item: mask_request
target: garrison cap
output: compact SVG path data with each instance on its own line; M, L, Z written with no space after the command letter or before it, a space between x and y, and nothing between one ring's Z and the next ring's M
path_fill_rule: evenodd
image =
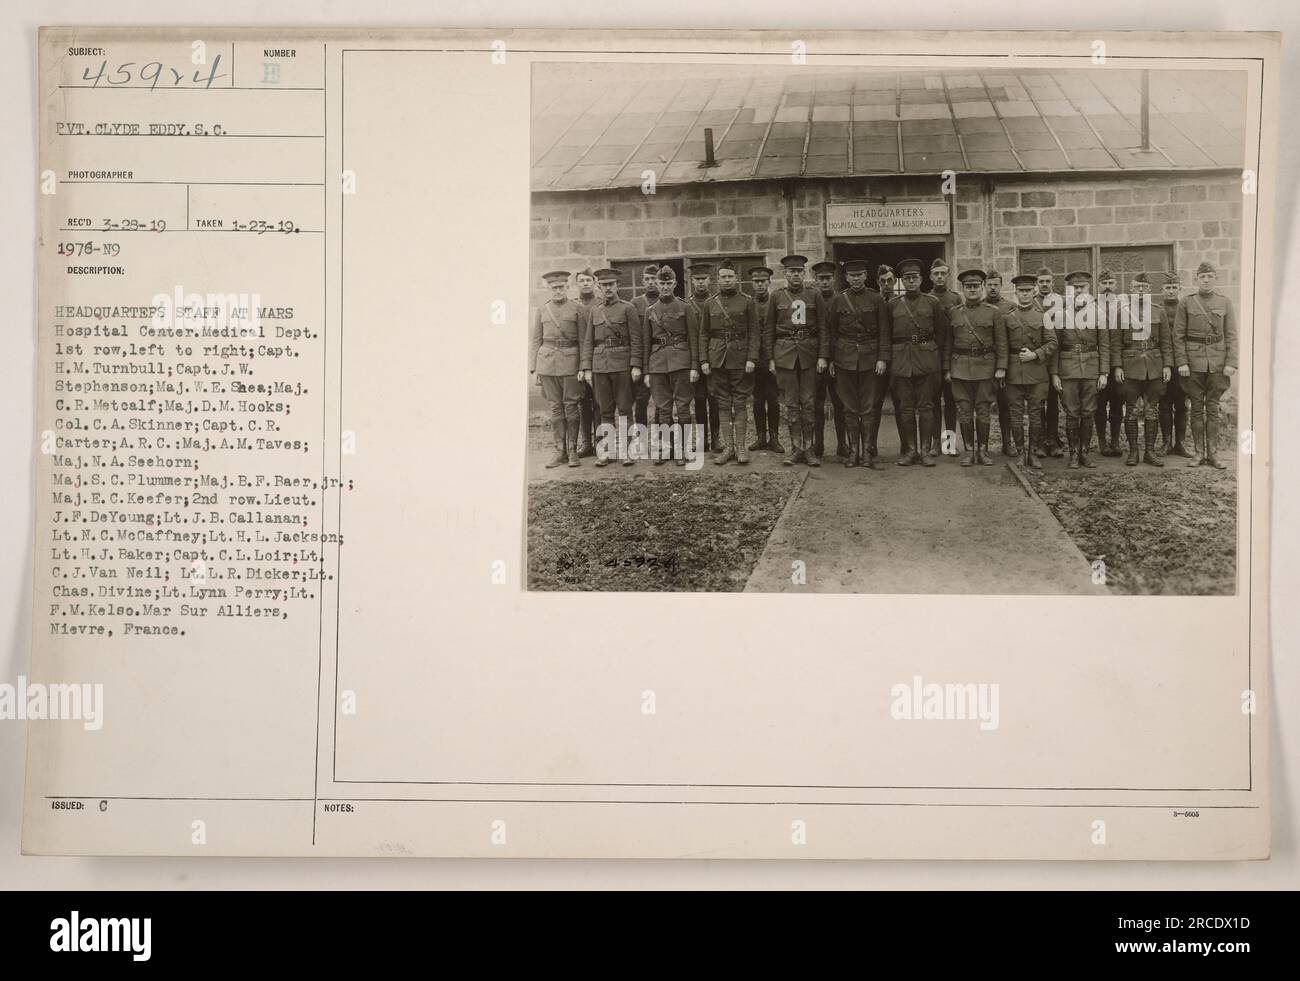
M1054 273L1050 268L1043 266L1038 269L1034 275L1037 277L1050 276L1055 277Z
M756 266L748 269L747 273L750 278L770 278L773 274L773 270L765 266Z
M823 260L813 265L812 270L815 275L832 274L836 273L836 265L832 262Z
M658 276L659 270L658 264L654 263L649 263L643 267L642 274L644 276L648 276L653 278Z
M1198 276L1204 273L1217 273L1215 266L1211 263L1207 261L1202 261L1198 266L1196 272Z
M713 265L709 263L692 263L690 270L690 278L703 277L707 277L711 275L713 270Z
M785 268L789 269L794 268L804 268L807 264L808 260L806 256L795 254L784 256L780 261L781 265Z
M736 267L731 259L725 259L717 265L716 270L719 272L725 270L736 271Z
M865 273L868 269L868 263L864 260L848 260L843 264L843 269L846 274L853 273Z
M1146 272L1139 272L1134 276L1133 281L1134 284L1141 284L1150 285L1150 279Z
M551 271L543 274L542 278L550 285L561 282L567 282L570 278L570 273L566 271Z
M671 266L663 265L658 269L657 277L660 281L671 282L676 282L676 275Z
M996 279L1000 281L1002 280L1002 275L997 269L990 269L986 271L986 279Z
M1180 283L1180 277L1178 272L1176 270L1172 271L1168 271L1163 274L1163 285L1178 284Z
M922 269L923 265L921 261L916 259L904 259L897 264L896 269L899 276L903 275L910 271L915 271L919 273Z
M583 276L595 278L595 274L591 266L589 266L574 274L577 276Z
M608 282L612 281L616 282L621 278L621 274L617 270L610 268L607 268L596 271L595 276L598 282Z
M958 276L958 280L964 285L969 280L973 280L982 283L988 278L986 274L982 269L975 268L962 271Z
M1024 273L1013 276L1011 281L1014 287L1018 287L1023 285L1027 285L1031 286L1036 284L1037 277L1033 274Z
M1089 272L1082 270L1077 270L1066 275L1066 283L1071 283L1077 281L1091 283L1092 277Z
M1097 278L1100 283L1108 280L1115 280L1116 278L1115 274L1110 269L1103 268L1099 273Z
M941 256L932 261L930 267L931 271L942 268L948 268L948 264Z

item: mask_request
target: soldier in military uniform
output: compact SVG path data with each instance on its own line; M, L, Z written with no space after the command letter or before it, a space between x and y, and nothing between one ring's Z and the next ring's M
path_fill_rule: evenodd
M1007 383L1004 378L996 387L995 396L1002 443L1002 451L1004 455L1013 457L1018 454L1013 441L1010 437L1011 423ZM997 270L990 269L986 273L985 287L986 291L985 302L995 307L1005 318L1015 304L1002 294L1002 276ZM985 452L989 451L986 445Z
M582 385L582 398L579 403L580 413L580 435L578 454L580 458L594 455L593 424L596 412L593 388L589 381L584 378ZM596 288L596 277L590 266L576 274L575 279L578 290L580 330L583 320L588 316L590 308L600 305L603 301Z
M957 407L951 381L945 377L941 381L932 407L933 421L930 444L923 446L923 452L930 456L945 455L957 456L956 446L944 441L943 434L956 431ZM930 267L931 289L930 294L947 308L951 315L952 308L961 306L964 301L961 294L948 288L949 266L942 258L935 258Z
M1220 416L1220 399L1228 389L1238 366L1238 327L1234 309L1227 297L1215 290L1217 272L1210 262L1201 262L1196 271L1197 291L1182 298L1179 304L1173 330L1174 357L1183 386L1191 401L1191 427L1200 448L1200 458L1187 465L1192 466L1204 465L1223 470L1227 466L1216 458Z
M830 305L826 329L822 335L820 357L829 364L828 373L834 378L844 410L849 452L843 461L846 468L861 465L877 470L881 467L870 442L877 387L884 385L888 360L882 351L882 327L886 315L884 298L877 292L866 288L867 263L852 259L843 266L849 288L834 297Z
M1003 435L1004 443L1011 441L1017 456L1024 445L1023 463L1026 467L1036 469L1040 466L1036 453L1041 443L1042 409L1049 386L1049 372L1054 363L1057 344L1056 332L1033 302L1036 276L1021 273L1011 279L1017 300L1005 314L1008 354L1006 385L1010 422ZM1029 421L1028 439L1024 439L1024 421L1027 413Z
M881 420L884 399L887 393L890 398L893 410L893 415L901 447L909 441L904 435L903 423L897 394L891 382L887 358L886 360L886 373L877 386L869 426L867 450L869 458L878 458L878 433ZM895 271L885 263L877 268L876 292L879 292L886 306L894 298Z
M657 283L660 298L647 306L646 319L643 329L644 342L643 359L651 386L656 410L655 422L661 426L678 422L683 439L687 438L687 427L693 425L692 412L694 384L699 378L697 355L698 340L689 327L687 306L683 300L675 296L676 276L672 268L666 265L661 267ZM686 464L684 446L678 446L675 453L676 464ZM654 461L657 466L666 460L662 442ZM673 447L669 445L668 456L674 455Z
M1058 342L1052 380L1067 413L1066 430L1070 456L1068 468L1097 466L1088 456L1095 416L1097 392L1108 384L1110 359L1110 331L1098 326L1095 302L1090 294L1091 273L1079 271L1066 276L1068 290L1062 324L1057 337Z
M1165 464L1154 453L1159 416L1159 404L1173 369L1172 325L1165 320L1163 303L1150 297L1151 287L1147 274L1139 273L1134 278L1134 286L1139 296L1148 299L1126 307L1119 331L1112 332L1112 381L1124 388L1127 413L1124 421L1129 450L1126 465L1137 466L1140 457L1138 425L1140 400L1145 420L1144 431L1145 453L1141 455L1142 462L1161 468Z
M710 393L707 379L702 375L693 383L695 416L698 423L706 427L703 448L716 450L720 449L719 438L719 418L717 401ZM692 290L686 302L690 327L693 336L699 338L702 328L704 307L710 297L709 282L713 268L711 264L693 262L690 274Z
M1054 385L1049 385L1043 412L1043 424L1040 430L1042 440L1040 454L1050 457L1061 457L1061 444L1059 417L1059 395ZM1040 267L1036 272L1036 290L1033 301L1040 314L1048 313L1052 308L1063 309L1063 298L1054 292L1054 275L1050 268Z
M630 424L634 401L633 391L635 383L641 376L644 343L640 319L633 304L618 297L619 272L612 269L601 269L595 275L601 294L602 304L586 308L582 348L590 351L590 372L601 423L618 429L620 416ZM597 440L597 467L605 467L609 460L598 450L601 442ZM635 463L630 455L623 460L624 467Z
M707 377L711 395L718 407L722 449L714 461L718 466L733 460L738 464L748 464L747 433L749 402L754 384L754 372L760 351L760 330L754 302L740 291L736 269L730 261L724 261L717 269L719 292L706 301L699 344L700 371Z
M769 291L772 270L763 266L748 269L751 284L760 338L760 357L756 368L753 407L756 436L754 442L748 446L749 451L769 450L775 453L785 453L778 437L780 418L779 388L775 374L767 368L772 355L763 345L764 332L771 305L771 295Z
M968 467L976 463L991 466L994 462L987 450L990 428L990 411L995 398L995 386L1005 378L1008 358L1006 324L1001 311L984 301L985 272L979 268L960 272L959 277L965 303L948 311L951 323L951 351L950 368L944 375L950 383L955 397L965 450L960 465Z
M577 451L580 421L580 403L585 370L590 363L590 351L582 351L582 334L579 327L578 303L568 298L569 272L555 271L543 275L552 297L539 308L533 322L530 337L530 372L537 376L549 406L555 453L546 464L547 469L566 464L572 468L580 465Z
M950 367L948 307L932 295L920 293L922 263L918 260L909 259L898 263L897 270L903 281L905 294L888 301L882 352L890 363L891 383L898 395L904 438L897 466L907 466L919 463L929 467L936 466L932 456L919 450L934 438L934 402L943 375ZM920 444L913 434L919 421Z
M644 328L646 308L648 304L656 301L659 295L657 286L659 266L655 263L649 263L643 267L642 274L643 293L632 300L640 323ZM648 424L648 410L651 393L647 378L644 384L634 379L634 405L635 421L642 425Z
M820 339L826 317L826 307L818 292L804 287L804 275L807 259L801 255L788 255L781 260L787 285L773 294L764 333L764 347L769 353L769 369L777 376L783 414L786 418L791 444L783 460L786 467L802 461L813 467L821 465L812 443L814 398L817 372L825 370L825 362L819 360Z
M1113 367L1109 369L1110 379L1106 387L1098 392L1097 403L1094 418L1099 450L1105 457L1117 457L1123 455L1119 445L1119 432L1124 425L1125 387L1122 382L1116 382ZM1096 298L1098 325L1112 332L1112 342L1122 320L1128 315L1123 299L1116 294L1116 277L1109 269L1103 269L1099 274L1097 280L1099 292ZM1109 442L1106 438L1106 424L1109 420ZM1112 343L1112 353L1118 346Z
M1188 399L1182 383L1181 375L1175 371L1171 375L1160 404L1161 455L1171 454L1188 459L1200 459L1184 446L1187 428ZM1176 271L1166 272L1162 286L1164 315L1171 332L1176 319L1180 298L1180 278Z
M814 405L813 431L816 456L824 456L824 433L827 398L832 404L834 425L836 436L836 455L843 460L848 454L848 447L845 438L845 409L835 381L828 372L818 374ZM836 269L835 262L821 261L811 267L818 291L829 310L836 295L834 284Z

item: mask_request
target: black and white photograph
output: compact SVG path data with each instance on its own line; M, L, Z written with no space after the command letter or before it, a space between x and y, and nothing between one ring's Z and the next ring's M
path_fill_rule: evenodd
M941 63L890 70L801 64L547 63L532 66L527 540L530 590L1151 595L1233 595L1237 592L1238 468L1251 457L1250 407L1239 404L1239 365L1248 365L1253 325L1241 321L1244 210L1255 203L1245 156L1247 74L1239 70L1132 68L1106 61L1086 67L948 67Z

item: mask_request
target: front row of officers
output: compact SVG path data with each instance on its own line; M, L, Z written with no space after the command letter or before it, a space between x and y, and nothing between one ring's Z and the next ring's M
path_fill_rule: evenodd
M1103 452L1117 451L1117 417L1123 423L1129 446L1128 465L1165 466L1154 445L1166 405L1165 450L1218 469L1219 401L1237 368L1237 326L1232 304L1215 289L1216 271L1208 262L1197 267L1197 291L1178 298L1176 276L1162 303L1115 295L1113 275L1101 273L1101 294L1092 297L1089 272L1069 273L1065 298L1053 292L1051 270L1013 277L1014 300L1001 296L999 274L973 269L960 273L961 294L946 290L946 266L938 259L930 271L937 289L922 294L922 262L905 259L895 269L904 289L896 296L890 267L879 267L876 289L867 288L867 263L851 260L842 267L849 288L833 292L834 263L814 265L820 288L805 287L806 257L792 254L781 260L786 287L770 292L771 269L749 269L753 298L740 291L738 272L729 260L716 267L718 293L709 293L710 266L692 265L692 296L680 299L672 267L646 267L646 294L630 302L618 298L619 273L611 269L579 274L580 301L570 300L568 271L544 275L551 294L532 324L530 363L549 404L555 453L546 466L577 465L592 441L582 408L590 387L599 420L618 429L621 420L681 427L709 418L717 464L748 462L750 449L784 451L784 464L821 465L824 393L832 387L844 466L881 469L876 444L883 400L892 397L900 442L899 466L934 466L944 440L940 398L955 406L964 446L963 466L994 463L988 447L992 406L999 405L1005 453L1036 469L1040 455L1058 456L1057 403L1065 408L1069 468L1096 466L1088 457L1094 426ZM1184 395L1189 398L1196 455L1183 448ZM779 446L776 397L788 428L789 448ZM747 443L750 398L755 398L756 441ZM655 462L685 455L668 442ZM1145 273L1133 279L1138 295L1152 291ZM1168 406L1167 390L1177 390L1177 406ZM1101 428L1112 420L1110 449Z

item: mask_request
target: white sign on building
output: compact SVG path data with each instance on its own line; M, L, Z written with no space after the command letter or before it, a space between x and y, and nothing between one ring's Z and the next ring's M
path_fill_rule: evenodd
M947 200L890 204L866 203L839 203L826 205L826 228L828 236L899 235L948 234L951 229L950 212Z

